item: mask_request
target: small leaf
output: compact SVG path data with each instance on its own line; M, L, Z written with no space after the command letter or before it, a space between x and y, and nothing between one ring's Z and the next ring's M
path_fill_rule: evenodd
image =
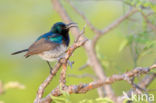
M144 48L142 49L145 50L152 48L156 43L155 39L154 41L150 41L146 43Z
M125 48L128 43L128 40L126 39L122 41L119 47L118 53L119 52L120 52Z

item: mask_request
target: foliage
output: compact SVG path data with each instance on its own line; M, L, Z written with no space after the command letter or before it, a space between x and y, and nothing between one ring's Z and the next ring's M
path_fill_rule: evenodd
M143 8L149 8L147 7L151 8L155 13L156 11L156 5L149 0L124 0L124 2L132 6L134 6L140 9L141 10Z
M70 96L70 94L69 93L62 90L61 85L59 87L61 88L59 88L62 94L62 97L57 97L50 95L53 100L53 103L72 103L69 98Z
M135 6L139 8L142 7L149 7L153 4L149 1L151 0L124 0L124 2L133 6Z
M54 100L53 101L52 103L73 103L71 100L72 99L68 99L72 96L71 95L64 91L62 91L63 95L62 97L58 97L52 96L50 97ZM108 98L97 98L95 99L84 99L80 101L75 102L77 101L73 102L75 103L113 103L113 101Z
M137 62L140 58L145 56L146 55L151 54L154 47L156 43L156 40L153 40L152 38L152 34L149 33L151 32L143 31L145 32L141 32L137 34L131 34L127 36L127 40L128 40L127 46L130 48L131 54L132 54L135 65L136 66L137 66Z

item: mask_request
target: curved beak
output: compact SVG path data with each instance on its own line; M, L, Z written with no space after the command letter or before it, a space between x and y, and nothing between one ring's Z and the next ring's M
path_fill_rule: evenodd
M78 27L77 24L72 22L73 23L66 24L66 29L68 29L72 27Z

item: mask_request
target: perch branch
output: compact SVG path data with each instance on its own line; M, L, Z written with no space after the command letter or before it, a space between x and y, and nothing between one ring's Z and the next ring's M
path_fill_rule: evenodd
M53 78L56 74L60 68L61 67L61 63L57 63L54 68L52 72L52 74L51 72L45 81L43 81L43 82L39 87L37 92L36 99L35 98L34 103L39 103L39 101L42 97L45 89Z
M63 67L60 75L60 84L61 88L65 86L66 80L66 76L67 64L65 63L61 66Z
M69 61L65 61L64 65L63 63L63 68L61 72L60 79L60 84L63 88L65 86L66 80L65 81L66 77L67 63ZM83 29L80 33L79 36L78 35L74 42L75 43L79 42L80 37L84 34L85 30L85 25ZM72 51L70 50L72 49L68 49L67 54L70 55ZM84 39L87 40L89 39Z
M62 57L56 65L53 71L52 72L47 78L40 86L37 93L36 100L35 98L34 103L40 103L40 99L42 98L44 91L47 86L56 74L61 66L64 65L62 66L66 65L67 61L74 51L75 49L83 45L83 44L89 39L85 38L84 39L80 41L81 40L76 40L78 41L74 43L67 51L65 56L64 57L63 59ZM65 85L65 78L66 68L65 66L62 70L60 79L60 83L63 85Z

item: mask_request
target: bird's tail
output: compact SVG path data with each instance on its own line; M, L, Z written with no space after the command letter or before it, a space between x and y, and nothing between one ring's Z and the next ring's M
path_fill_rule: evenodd
M21 50L13 53L10 55L15 55L20 53L28 51L28 49L23 49L25 50Z

